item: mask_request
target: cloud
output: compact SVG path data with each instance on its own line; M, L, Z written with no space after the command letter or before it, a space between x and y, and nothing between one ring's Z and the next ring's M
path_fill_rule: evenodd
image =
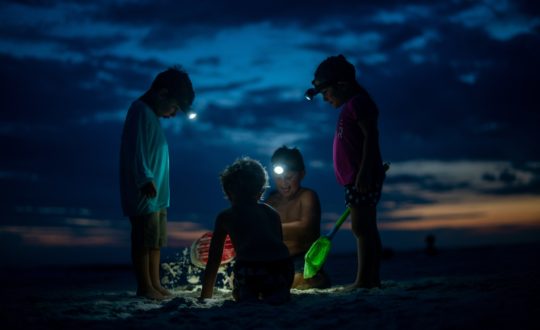
M467 228L491 228L505 226L512 226L538 228L540 224L540 198L536 196L518 197L512 198L504 197L487 199L470 195L468 201L463 201L458 204L443 202L431 205L413 206L409 208L400 208L386 214L399 221L386 221L381 224L381 230L428 230L446 228L462 229Z
M457 192L466 190L484 194L496 193L503 190L509 193L513 190L516 195L520 191L529 193L538 187L540 176L533 166L519 166L507 161L439 161L417 160L415 161L401 162L392 164L386 182L390 186L416 187L419 195L423 192L436 193Z
M108 228L90 228L82 230L69 227L46 227L38 226L34 227L24 226L0 226L0 233L17 235L22 239L22 243L27 246L57 247L59 246L72 248L93 246L97 247L104 246L118 247L119 246L128 246L129 239L129 235L128 231Z
M483 28L491 38L500 41L507 41L517 36L524 34L531 34L540 24L540 18L532 16L519 12L515 6L508 1L485 1L484 3L475 5L460 12L450 18L450 21L460 23L469 28Z

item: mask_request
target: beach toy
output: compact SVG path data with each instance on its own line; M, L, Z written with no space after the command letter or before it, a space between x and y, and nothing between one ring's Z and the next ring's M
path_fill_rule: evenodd
M202 268L206 267L208 260L210 245L213 233L211 232L207 232L198 239L193 243L190 249L190 258L192 263L196 266ZM224 265L234 260L235 256L235 251L232 243L230 239L229 235L227 235L225 241L220 265Z
M308 251L305 256L304 271L304 278L307 279L314 277L317 273L322 267L326 260L328 255L331 248L331 241L333 237L340 227L346 220L350 213L350 209L348 206L343 213L339 218L332 229L328 234L322 236L314 242Z

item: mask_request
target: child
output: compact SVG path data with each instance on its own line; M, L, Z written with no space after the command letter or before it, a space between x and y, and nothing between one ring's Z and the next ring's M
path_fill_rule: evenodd
M334 169L337 180L345 189L345 202L351 209L352 230L357 240L358 269L356 279L352 286L366 288L380 287L380 263L382 251L382 246L376 222L376 206L380 198L385 171L382 161L379 144L378 121L379 110L368 93L356 80L355 67L342 55L329 57L320 64L315 72L315 78L311 83L315 86L306 92L306 98L311 99L318 93L323 94L324 100L340 111L339 118L335 132L333 148Z
M284 241L294 262L295 272L294 281L292 287L297 289L320 288L326 288L330 286L330 280L322 269L314 278L307 279L303 278L304 266L304 256L314 242L320 235L320 220L321 214L319 198L315 191L301 186L301 182L305 175L305 168L302 155L298 149L283 146L275 150L271 158L272 168L276 169L280 166L283 172L278 174L274 169L272 174L277 190L268 197L267 202L279 212L282 224Z
M294 274L294 268L287 249L282 240L282 230L279 215L274 209L267 205L259 202L262 195L268 184L268 176L262 165L257 161L246 157L237 160L223 171L220 176L223 191L231 203L231 207L223 211L217 216L210 248L208 261L204 274L201 298L212 298L213 290L226 236L228 233L236 252L236 258L234 266L233 296L236 301L254 301L259 299L272 304L280 304L290 300L290 290Z
M171 68L157 75L148 91L131 104L126 117L122 134L120 157L120 181L121 201L124 215L129 217L131 224L131 255L137 282L137 296L153 299L163 299L171 294L161 286L159 273L160 261L160 249L166 245L167 238L166 225L167 218L166 209L169 205L169 157L167 140L159 122L160 117L171 118L180 110L186 112L194 100L194 93L191 82L187 73L177 68Z

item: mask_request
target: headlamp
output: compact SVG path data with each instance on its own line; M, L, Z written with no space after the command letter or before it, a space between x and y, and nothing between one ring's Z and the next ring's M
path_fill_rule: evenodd
M275 164L277 165L274 165L273 170L275 174L279 175L283 174L285 170L283 165L279 164Z
M312 101L315 96L315 95L319 93L316 88L311 88L307 90L306 91L304 95L307 101Z
M316 87L307 89L304 95L304 96L308 101L312 101L315 96L320 93L325 89L329 87L335 83L332 81L327 81L320 83L315 84L315 80L311 83Z
M197 115L195 112L191 112L191 111L187 113L187 115L188 119L192 120L196 119Z

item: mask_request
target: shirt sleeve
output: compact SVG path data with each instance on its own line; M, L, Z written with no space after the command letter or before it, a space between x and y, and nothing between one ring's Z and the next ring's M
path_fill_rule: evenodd
M150 153L151 151L149 147L149 138L152 132L152 129L146 109L140 109L137 114L137 117L135 123L136 127L134 131L135 133L135 154L134 160L135 180L137 187L141 188L145 184L154 180L154 175L150 169L149 162Z

